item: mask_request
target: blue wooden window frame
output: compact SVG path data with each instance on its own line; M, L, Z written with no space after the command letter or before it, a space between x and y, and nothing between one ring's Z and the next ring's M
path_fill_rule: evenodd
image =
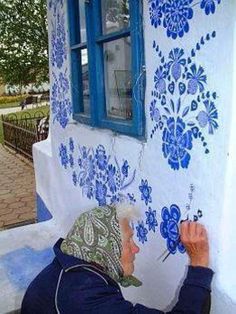
M140 138L144 138L145 134L145 118L144 102L145 80L144 52L142 26L143 25L142 4L142 0L129 0L130 20L130 27L122 30L104 35L102 34L101 11L101 0L84 0L85 4L87 43L80 43L79 14L79 0L68 0L71 62L72 86L73 118L79 122L88 124L95 127L110 129L116 132ZM132 94L132 120L124 120L107 117L106 108L104 76L103 43L110 42L130 35L131 41ZM87 48L88 54L88 67L89 79L90 101L90 116L83 114L83 98L82 79L80 80L82 69L80 57L80 50Z

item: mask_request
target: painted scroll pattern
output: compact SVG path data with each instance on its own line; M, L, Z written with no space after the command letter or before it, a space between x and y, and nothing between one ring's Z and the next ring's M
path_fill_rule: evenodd
M191 160L191 151L196 140L200 140L206 155L210 152L207 142L208 136L213 136L218 127L218 112L217 105L218 97L216 92L208 89L207 74L203 66L195 62L195 57L205 45L212 39L216 37L216 31L211 32L213 33L202 36L190 53L181 48L177 47L171 50L167 56L163 54L159 46L153 40L153 47L159 60L153 77L154 85L152 92L152 100L149 108L150 116L153 126L150 136L152 139L157 134L162 136L162 153L172 170L179 170L182 168L188 168Z
M111 155L108 155L104 146L100 144L96 147L87 147L79 144L75 146L74 141L71 137L67 144L60 143L59 152L59 156L60 162L64 169L70 172L71 180L74 186L81 187L83 195L89 199L95 199L98 203L98 205L105 205L119 202L120 198L125 195L130 201L134 201L133 197L130 193L126 193L126 189L132 184L135 178L136 170L132 170L127 160L121 161L120 163L116 157L112 158Z

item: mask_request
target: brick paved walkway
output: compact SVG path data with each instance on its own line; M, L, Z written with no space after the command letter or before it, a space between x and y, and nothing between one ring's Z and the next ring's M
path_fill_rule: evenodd
M6 229L17 226L35 222L36 217L35 206L35 182L33 165L29 162L23 160L13 153L6 149L0 144L0 229Z

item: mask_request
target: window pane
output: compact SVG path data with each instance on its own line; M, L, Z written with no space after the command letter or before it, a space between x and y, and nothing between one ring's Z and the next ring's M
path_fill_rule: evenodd
M80 0L79 3L79 11L80 27L80 43L83 43L87 41L86 27L85 20L85 2L84 0Z
M82 49L81 52L82 71L82 79L83 97L83 111L85 114L89 114L90 112L90 101L89 84L88 65L88 54L87 49Z
M129 13L129 0L106 0L102 1L102 18L103 34L107 34L113 32L119 31L125 28L129 27L130 18Z
M76 84L72 86L73 90L78 97L79 98L75 99L75 100L78 105L76 112L77 113L82 113L88 115L90 114L90 101L89 84L88 63L88 56L87 49L81 49L83 50L78 50L75 52L77 57L78 65L78 69L75 68L74 70L77 76L75 79Z
M110 42L104 44L104 71L105 81L106 103L107 116L113 118L118 118L128 120L132 119L132 93L131 70L131 52L130 37L126 37Z

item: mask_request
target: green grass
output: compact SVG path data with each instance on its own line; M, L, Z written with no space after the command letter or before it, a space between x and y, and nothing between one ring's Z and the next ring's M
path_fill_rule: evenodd
M2 104L0 102L0 109L10 108L15 107L19 107L19 102L10 102L12 103L8 103Z
M41 112L45 115L49 114L49 106L42 106L42 107L30 109L24 110L17 112L14 113L17 117L19 119L23 116L28 113L32 116L36 112ZM1 116L0 117L0 143L3 143L3 130ZM6 116L10 115L12 114L8 114Z

